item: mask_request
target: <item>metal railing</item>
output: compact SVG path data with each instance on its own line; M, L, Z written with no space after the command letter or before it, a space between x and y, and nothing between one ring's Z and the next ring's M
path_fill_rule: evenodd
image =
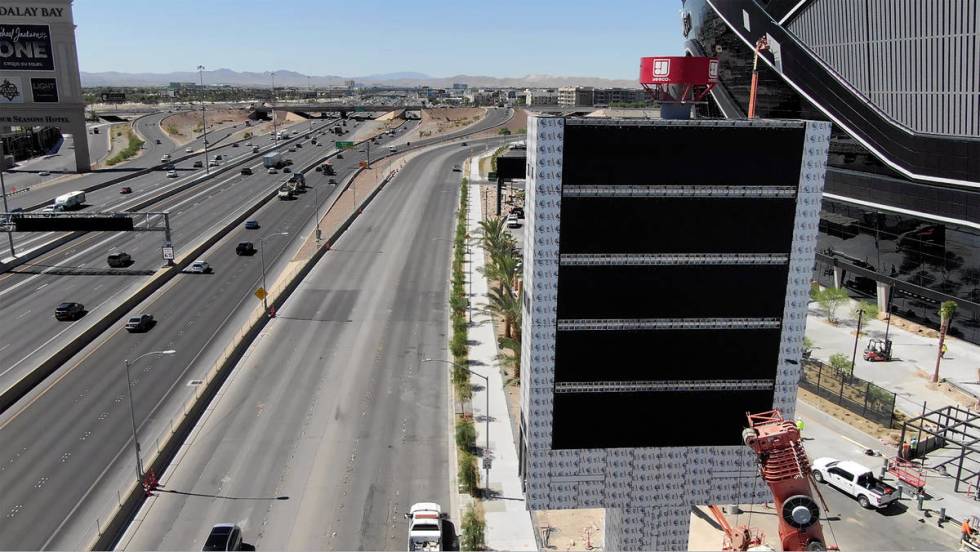
M811 359L804 359L800 387L840 406L862 417L891 428L894 413L896 394L870 382L836 369L819 361Z

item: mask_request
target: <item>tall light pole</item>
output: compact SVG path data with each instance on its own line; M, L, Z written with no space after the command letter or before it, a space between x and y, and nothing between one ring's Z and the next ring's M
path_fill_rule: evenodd
M281 232L279 233L269 234L259 239L260 249L260 255L262 275L262 287L266 292L263 296L263 306L266 313L269 314L269 309L267 299L268 295L268 291L266 283L266 269L264 259L264 241L269 238L277 236L284 236L290 234L287 232Z
M276 93L275 82L274 80L275 76L275 72L268 72L271 76L272 80L272 117L274 129L274 143L277 144L279 139L278 134L277 128L275 107Z
M0 195L2 195L4 212L9 212L7 197L3 176L3 173L6 169L6 162L2 140L0 140ZM15 256L15 252L14 243L11 232L7 232L9 248L11 256Z
M175 350L169 350L153 351L142 354L132 361L125 359L126 374L129 392L128 394L132 425L133 437L134 442L137 466L137 483L142 482L143 476L143 466L141 456L141 450L137 435L137 430L133 400L133 390L132 379L130 373L130 367L141 359L148 356L155 355L170 355L175 353Z
M448 360L426 358L421 362L438 362L443 363L466 370L471 375L485 380L485 439L484 462L486 491L489 491L489 474L490 466L488 453L490 449L489 444L489 399L490 389L488 376L484 376L473 371L467 367Z
M202 124L204 131L204 140L205 160L206 174L210 175L210 168L208 156L208 147L207 130L205 109L203 77L203 71L205 68L202 64L196 67L198 68L200 78L201 96L202 118Z

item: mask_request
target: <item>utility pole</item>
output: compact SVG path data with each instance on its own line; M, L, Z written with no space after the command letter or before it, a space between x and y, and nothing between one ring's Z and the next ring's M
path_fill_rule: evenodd
M276 119L275 105L276 95L275 82L274 80L275 76L275 72L270 72L272 80L272 117L274 129L274 143L277 144L279 139L278 135Z
M3 173L6 169L6 160L2 140L0 140L0 194L2 194L4 212L9 212L7 197L3 176ZM9 248L11 256L14 257L15 253L14 243L11 232L7 232Z
M210 175L210 168L208 150L207 127L205 109L205 98L203 80L203 71L205 68L202 64L197 67L200 77L201 95L202 123L204 130L204 140L205 160L206 174Z

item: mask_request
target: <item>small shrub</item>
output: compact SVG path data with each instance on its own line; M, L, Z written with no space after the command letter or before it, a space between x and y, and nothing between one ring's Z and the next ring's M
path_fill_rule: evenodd
M476 459L473 455L468 452L462 452L459 457L458 476L459 484L463 487L464 491L468 493L472 496L478 495L478 467Z
M852 374L852 368L851 363L847 356L841 353L834 353L829 360L830 366L837 371L848 376Z
M456 333L453 337L451 341L450 349L454 357L464 357L467 353L466 335L463 333Z
M485 521L473 504L470 504L463 516L461 527L462 532L460 542L460 546L462 550L483 550L485 547Z
M474 449L476 445L476 431L473 422L469 420L457 420L455 437L457 446L461 451L470 451Z
M817 300L821 307L824 308L827 314L828 321L833 323L837 322L836 313L840 306L844 304L849 298L846 290L839 288L826 288L817 293Z

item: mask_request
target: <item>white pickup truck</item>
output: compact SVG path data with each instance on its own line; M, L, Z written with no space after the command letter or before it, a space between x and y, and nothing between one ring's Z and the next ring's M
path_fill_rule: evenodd
M405 516L409 521L408 551L443 551L442 540L442 521L445 517L441 510L441 505L434 503L415 503Z
M885 508L892 503L898 501L901 496L901 490L885 483L876 478L872 470L855 462L847 461L840 461L826 456L813 461L812 466L813 477L818 482L825 482L856 499L863 508Z

